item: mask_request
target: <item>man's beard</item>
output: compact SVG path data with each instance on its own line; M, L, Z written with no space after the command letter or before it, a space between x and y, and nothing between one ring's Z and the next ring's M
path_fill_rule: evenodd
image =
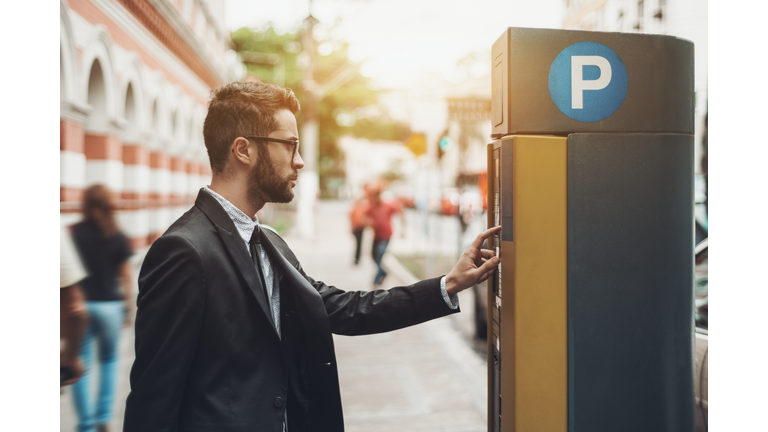
M259 154L260 163L253 167L248 174L248 197L251 202L259 202L288 203L293 199L294 194L290 185L290 178L282 179L278 176L274 165L267 152L262 152L265 154Z

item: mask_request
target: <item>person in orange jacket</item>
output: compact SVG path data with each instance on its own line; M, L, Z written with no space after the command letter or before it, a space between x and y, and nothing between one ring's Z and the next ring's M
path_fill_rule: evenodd
M365 226L365 216L368 210L369 204L368 200L364 195L354 203L350 211L350 223L356 240L356 244L354 264L356 265L359 263L363 233Z

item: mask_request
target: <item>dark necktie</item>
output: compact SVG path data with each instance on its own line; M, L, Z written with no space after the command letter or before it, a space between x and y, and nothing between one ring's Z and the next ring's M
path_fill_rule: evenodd
M271 309L271 302L261 264L260 254L261 248L261 240L260 242L261 234L260 227L256 225L249 242L251 257L256 271L263 288L266 299L270 305L270 311Z

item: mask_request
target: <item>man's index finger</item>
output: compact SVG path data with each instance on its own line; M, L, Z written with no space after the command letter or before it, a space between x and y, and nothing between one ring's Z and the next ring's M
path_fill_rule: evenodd
M489 229L479 234L473 242L472 246L478 249L480 249L484 241L491 236L497 233L501 230L501 226L497 226Z

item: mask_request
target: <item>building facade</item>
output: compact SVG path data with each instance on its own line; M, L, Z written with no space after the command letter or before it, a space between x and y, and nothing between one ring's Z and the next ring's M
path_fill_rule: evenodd
M707 113L708 87L708 7L707 1L691 0L563 0L566 7L562 28L577 30L659 34L669 35L689 40L694 43L695 93L695 144L696 173L701 172L702 141L705 130L705 117Z
M230 48L229 34L224 27L224 0L60 0L60 221L63 226L80 221L83 191L92 184L104 184L115 193L118 223L129 238L134 251L142 250L163 233L172 222L191 206L200 187L210 183L211 171L204 145L202 131L211 89L241 78L245 72L239 58Z

